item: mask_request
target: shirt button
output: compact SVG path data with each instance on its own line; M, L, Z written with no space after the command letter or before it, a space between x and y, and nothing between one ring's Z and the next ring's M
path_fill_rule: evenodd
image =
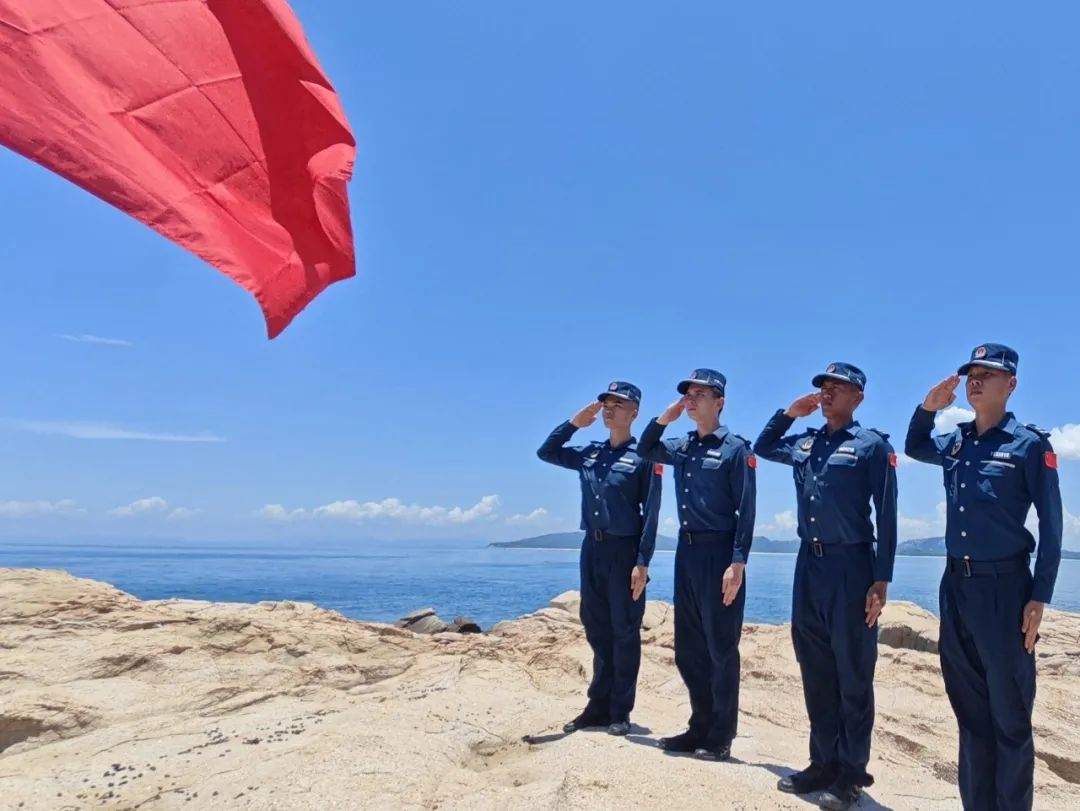
M683 525L685 526L689 524L688 523L687 521L683 521Z
M819 477L815 476L813 477L813 481L817 481Z
M965 466L970 466L970 461L966 461L965 464Z
M681 509L685 510L686 508L687 510L687 505L683 504L682 506L681 504Z
M977 446L979 445L979 441L977 440L975 440L974 443L975 446Z
M966 531L961 531L961 535L962 537L966 537L967 535Z
M816 522L816 517L812 517L810 518L811 522Z
M816 501L815 496L811 496L810 499L812 501Z
M697 457L692 457L692 461L697 461Z
M965 508L964 506L960 506L959 509L960 512L964 512Z
M822 459L823 458L819 456L818 458L817 456L817 461L821 461Z
M594 516L598 516L599 514L599 513L597 510L595 513L594 511Z
M819 538L818 537L814 537L813 540L815 542L819 542Z
M684 488L684 493L688 493L689 491L689 489L688 488Z
M692 477L692 473L687 473L687 477Z
M966 488L966 483L961 483L961 488Z

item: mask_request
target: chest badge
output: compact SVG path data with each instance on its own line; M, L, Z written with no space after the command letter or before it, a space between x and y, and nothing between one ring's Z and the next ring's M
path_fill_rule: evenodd
M800 446L800 450L806 452L811 451L814 441L813 437L809 437L804 439Z
M954 456L958 455L963 443L963 437L958 437L949 455Z

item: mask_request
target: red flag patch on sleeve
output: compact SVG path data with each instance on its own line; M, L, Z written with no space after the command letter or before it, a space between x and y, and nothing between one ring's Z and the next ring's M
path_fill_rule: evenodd
M654 471L655 475L662 475L664 468L662 464L654 464Z
M890 453L889 458L889 463L891 467L896 468L898 465L897 453Z
M748 456L747 461L748 466L752 469L756 469L757 465L757 460L755 455L752 454Z
M1047 468L1053 469L1057 469L1058 466L1057 461L1057 456L1055 452L1048 451L1044 453L1044 461Z

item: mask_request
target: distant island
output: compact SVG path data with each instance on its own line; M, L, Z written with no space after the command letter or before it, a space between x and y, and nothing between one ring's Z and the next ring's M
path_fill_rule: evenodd
M513 541L489 543L489 547L540 549L578 549L581 544L583 532L552 533ZM897 556L934 556L939 557L945 555L945 539L941 537L928 538L903 541L898 545ZM753 552L796 554L800 541L794 540L779 541L763 536L758 536L753 539ZM665 535L657 535L656 550L674 551L677 544L676 539ZM1080 559L1080 552L1071 550L1062 550L1062 557L1066 559Z

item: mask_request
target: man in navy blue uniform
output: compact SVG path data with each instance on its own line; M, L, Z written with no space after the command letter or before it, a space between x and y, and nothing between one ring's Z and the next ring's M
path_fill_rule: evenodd
M853 417L864 396L866 375L852 364L837 362L811 380L821 393L807 394L773 416L753 446L755 454L793 467L798 503L798 532L801 544L795 570L792 610L792 640L801 672L810 728L810 767L778 781L781 791L800 794L823 790L820 807L842 811L856 802L860 787L874 783L867 771L874 717L873 679L877 655L877 620L886 601L887 587L892 578L896 546L897 514L896 456L884 433L862 427ZM797 418L808 416L820 407L827 425L785 436ZM872 503L877 526L876 540L871 517Z
M752 541L756 499L755 460L749 442L720 424L727 379L716 370L701 368L677 385L681 397L645 428L638 450L648 460L673 465L680 527L675 562L675 662L688 689L691 706L690 726L684 733L659 741L668 752L691 752L700 759L726 760L737 731L740 666L739 650L745 603L744 572ZM698 426L686 436L661 441L662 432L685 411Z
M582 496L582 527L586 532L580 555L581 604L579 613L594 657L592 681L588 690L588 702L583 712L563 727L566 733L593 726L606 726L611 735L626 735L630 729L630 713L634 704L641 653L640 629L644 612L648 567L654 551L662 487L662 468L641 458L630 426L637 415L642 392L630 383L615 381L593 402L568 421L556 427L537 452L541 460L579 472ZM581 446L566 446L575 432L592 424L601 411L610 439Z
M1055 454L1044 431L1020 424L1006 406L1017 384L1018 353L1007 345L988 343L976 347L957 373L933 387L910 421L905 447L908 456L943 468L947 508L946 540L947 562L940 588L939 605L941 621L939 648L944 683L959 726L959 786L964 808L970 811L1031 809L1033 800L1034 755L1031 719L1036 686L1034 652L1044 608L1051 600L1061 555L1062 507ZM943 436L932 436L936 413L954 403L961 376L966 376L966 394L976 417ZM1030 556L1037 544L1024 523L1033 504L1037 512L1039 535L1034 573L1030 571Z

